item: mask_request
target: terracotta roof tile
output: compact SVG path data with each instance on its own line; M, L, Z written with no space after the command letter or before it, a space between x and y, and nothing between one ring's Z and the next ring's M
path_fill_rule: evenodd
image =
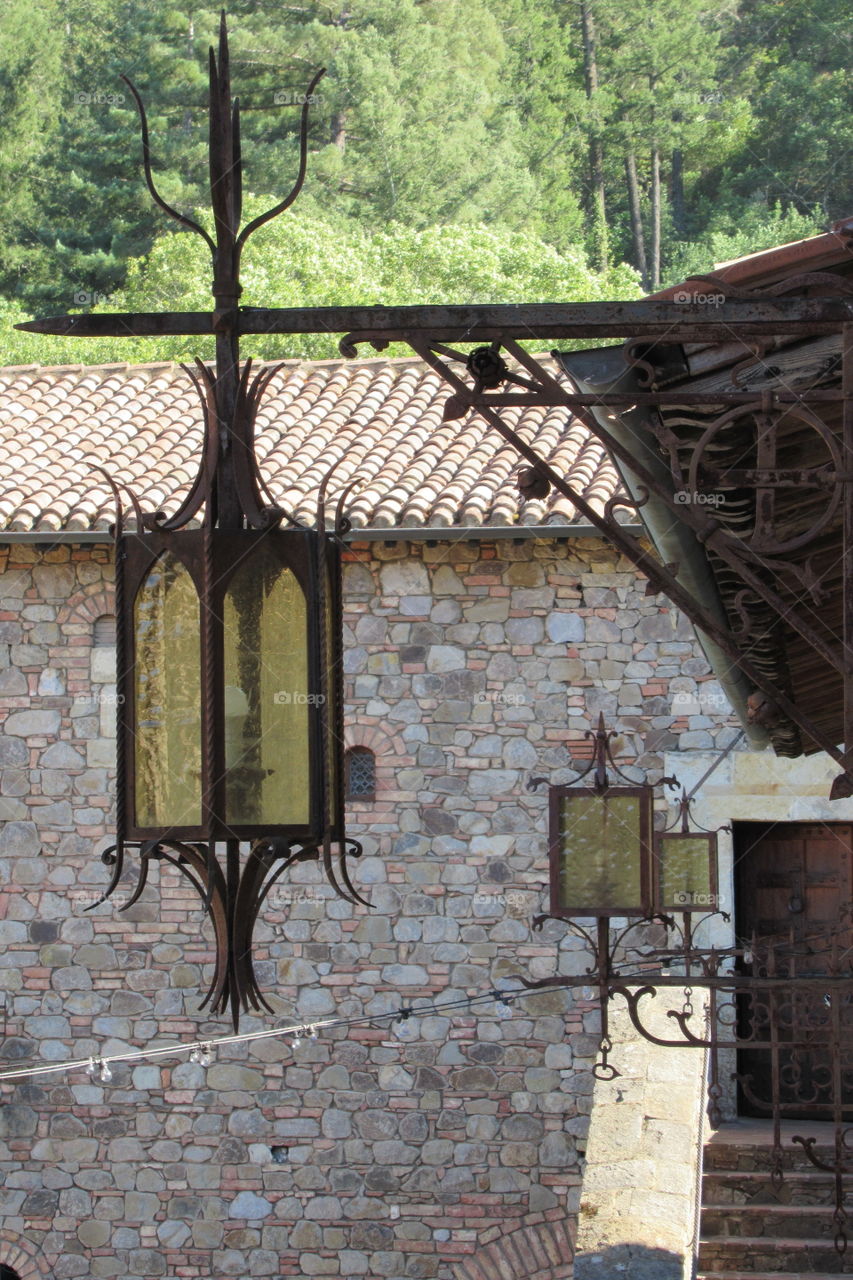
M330 502L355 478L362 482L348 502L353 527L389 528L562 524L578 519L571 502L552 493L546 500L524 502L514 484L523 459L475 414L446 423L441 418L449 391L436 373L415 360L296 362L283 366L273 378L257 419L256 448L261 471L274 497L298 518L314 520L319 483L334 465ZM135 490L144 508L173 511L195 478L202 439L202 415L196 394L180 366L115 366L0 369L0 528L23 531L106 528L114 517L112 494L97 465ZM614 468L584 426L562 409L507 409L505 419L600 510L619 486Z

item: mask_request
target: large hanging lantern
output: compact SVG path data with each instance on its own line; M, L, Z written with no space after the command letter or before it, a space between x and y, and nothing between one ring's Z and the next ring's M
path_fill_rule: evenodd
M320 71L303 99L300 172L288 197L241 229L240 109L231 100L227 35L223 15L218 54L210 57L210 174L215 236L166 204L154 186L145 110L134 85L126 81L141 114L145 179L156 202L185 227L202 236L212 253L214 309L211 316L189 317L190 331L216 333L216 366L187 369L203 405L204 441L199 475L175 514L144 512L132 494L133 526L125 520L122 490L108 478L116 498L116 594L119 703L116 845L102 856L113 872L104 900L118 886L128 848L139 853L140 876L125 909L139 899L152 858L171 862L192 882L213 925L217 949L213 978L204 1003L217 1013L229 1008L236 1029L241 1009L271 1009L258 988L251 959L255 920L274 882L295 862L319 861L338 896L363 903L348 874L347 859L362 849L344 834L340 537L348 526L342 508L352 485L338 499L330 529L326 527L326 479L321 486L315 527L309 527L272 502L258 472L253 443L258 404L277 368L251 376L251 360L240 366L239 264L243 246L252 232L293 203L306 174L308 109ZM177 317L140 314L120 318L127 334L167 331Z
M339 555L335 540L314 530L153 532L121 537L118 551L124 583L121 634L121 731L125 743L123 784L127 800L123 838L147 840L168 836L182 840L281 838L320 845L326 837L341 838L342 820L336 809L339 798L341 697ZM213 582L205 581L208 558Z

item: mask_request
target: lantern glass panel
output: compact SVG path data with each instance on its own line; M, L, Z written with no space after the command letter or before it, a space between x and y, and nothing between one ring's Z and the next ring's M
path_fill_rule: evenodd
M202 808L200 645L199 599L190 573L178 558L168 551L159 557L139 589L134 604L135 794L135 823L142 828L195 826L201 824Z
M326 702L324 709L326 732L325 750L328 787L326 798L326 821L330 828L335 824L334 801L338 785L337 770L338 754L336 735L338 729L337 678L334 666L335 653L334 632L335 618L332 571L328 564L325 569L325 586L323 610L323 624Z
M650 797L638 788L634 790L614 788L601 793L577 789L559 796L557 847L551 854L557 857L556 912L589 915L625 914L647 915L649 906L648 876L650 851L647 845L650 814Z
M293 572L283 566L271 547L262 544L235 573L226 591L223 612L224 660L224 711L225 821L231 825L309 825L311 787L309 721L316 698L310 687L307 600Z
M708 910L717 905L716 878L716 838L713 834L697 833L669 833L659 836L657 852L658 892L658 905L662 911Z

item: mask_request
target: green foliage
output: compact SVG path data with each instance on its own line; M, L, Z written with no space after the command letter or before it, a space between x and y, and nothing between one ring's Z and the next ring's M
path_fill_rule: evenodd
M695 274L709 273L713 267L743 256L818 234L823 230L820 209L802 215L792 208L784 211L778 202L772 209L756 204L716 214L701 239L690 242L676 242L673 246L668 282L676 283Z
M4 0L0 10L0 172L3 178L3 199L0 205L0 287L13 290L34 252L34 229L40 200L44 195L42 164L57 117L61 90L61 45L58 36L58 11L52 0L35 7L30 0Z
M562 254L546 243L524 234L476 225L433 227L421 231L393 225L372 237L357 223L288 212L249 241L243 276L245 305L286 307L469 302L570 301L639 296L635 274L624 266L603 276L590 272L579 249ZM157 310L209 310L209 252L198 237L186 233L160 237L146 259L132 262L125 287L94 311ZM0 314L3 363L105 363L115 361L187 360L212 354L212 340L165 338L62 339L14 332L11 326L23 316L9 304ZM338 335L269 336L243 340L243 352L266 358L325 358L338 356ZM269 200L249 200L248 216L268 206Z
M498 106L517 136L518 155L535 182L535 203L527 212L529 229L562 250L583 243L586 231L581 211L581 196L586 162L585 141L588 107L583 89L580 54L570 7L562 0L494 0L492 11L501 28L507 52Z
M240 96L247 186L280 194L287 190L297 167L300 96L319 65L328 68L311 110L309 174L296 222L288 220L289 253L271 247L249 261L256 301L273 302L265 288L299 301L302 278L313 300L425 299L467 300L463 288L485 297L543 297L584 277L601 228L591 223L590 138L601 140L609 257L639 264L637 240L629 220L625 159L635 158L647 255L655 218L660 217L664 277L673 279L710 261L822 226L849 212L853 160L845 141L850 112L848 12L841 0L720 0L710 9L700 0L586 0L597 34L598 91L592 103L585 91L579 0L346 0L270 6L269 0L230 0L232 79ZM220 11L210 0L2 0L0 7L0 162L5 194L0 211L0 294L29 312L56 313L87 301L113 306L156 286L165 301L189 287L192 246L172 231L144 188L136 108L120 74L130 75L147 104L157 184L169 203L199 218L207 207L206 112L208 47L216 38ZM200 264L195 305L205 306L209 269ZM337 245L299 247L321 228ZM606 285L613 292L630 286L624 275ZM525 243L540 267L533 272L523 251ZM170 281L165 264L172 253L177 275Z
M739 196L760 195L768 206L777 201L805 213L818 206L827 222L850 214L853 179L853 154L848 142L852 104L850 67L850 9L845 0L748 0L741 6L737 40L728 51L733 66L728 76L734 86L745 81L753 98L755 123L733 163L732 188ZM743 48L751 50L752 59L744 61Z

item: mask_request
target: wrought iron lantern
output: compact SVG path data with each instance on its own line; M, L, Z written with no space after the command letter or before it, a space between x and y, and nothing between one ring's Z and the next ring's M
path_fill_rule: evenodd
M592 786L567 785L550 787L550 827L549 850L550 884L550 915L560 918L617 916L649 918L653 913L653 788L647 784L632 784L613 761L609 743L617 734L607 731L602 715L594 736L594 754L577 782L592 774ZM618 779L612 783L608 766Z
M333 538L313 530L143 530L121 535L117 549L122 585L122 616L118 630L121 689L119 727L123 747L124 839L239 840L274 839L320 846L325 838L339 839L343 829L338 775L340 750L340 608L338 548Z
M609 1035L609 1006L625 955L644 957L642 990L647 992L648 960L668 968L674 961L692 963L695 953L693 912L701 910L705 917L717 914L716 834L691 830L690 796L683 790L674 824L658 834L654 832L654 785L632 781L614 761L610 745L618 735L607 728L602 714L595 729L584 735L594 743L591 759L573 784L549 787L549 846L550 910L533 918L534 929L541 929L547 919L561 919L588 950L592 962L584 973L521 981L528 990L553 986L577 987L597 984L602 1026L595 1076L609 1080L620 1074L609 1060L612 1046ZM631 945L627 939L642 927L654 922L680 934L680 944L659 950L656 943L636 937ZM678 788L677 779L664 775L657 786ZM529 791L548 781L539 777L528 780ZM682 927L675 924L674 912L682 913ZM623 917L613 930L613 917ZM701 781L718 765L718 759Z
M631 781L613 760L610 743L618 734L609 730L600 714L597 729L586 734L594 742L593 756L574 784L549 787L549 825L550 917L566 919L623 917L647 920L715 909L718 901L717 832L696 830L690 812L691 798L683 789L674 821L664 831L654 832L654 786ZM658 786L678 787L677 779L664 776ZM536 778L527 785L532 788L546 780ZM578 785L591 775L592 785Z
M690 799L683 790L676 821L671 829L656 834L654 842L655 902L657 911L664 915L713 911L718 905L717 831L690 830Z
M818 1158L815 1136L791 1136L814 1166L835 1176L834 1206L826 1206L838 1254L847 1250L846 1179L850 1177L849 1088L853 1076L846 1011L853 1002L853 969L850 964L849 907L837 925L806 939L765 937L734 938L730 947L698 942L702 924L714 917L731 920L719 907L716 831L700 830L690 811L693 796L743 737L737 734L688 793L683 788L674 818L664 830L652 835L652 785L622 787L617 778L628 780L613 762L609 746L614 737L600 716L594 739L594 756L573 785L550 787L550 908L532 921L535 930L558 918L588 963L573 955L570 970L535 979L518 976L524 990L560 988L596 991L601 1027L594 1077L611 1082L621 1074L611 1059L610 1006L617 995L625 1001L633 1029L658 1047L708 1050L707 1093L712 1124L721 1123L722 1070L736 1052L769 1059L762 1085L739 1066L734 1076L754 1107L771 1115L773 1128L772 1179L777 1187L783 1180L782 1121L789 1118L832 1121L835 1131L835 1163ZM646 1017L660 994L668 1025L650 1025ZM817 1054L818 1071L802 1066L804 1054ZM532 791L547 779L531 778L527 785ZM675 778L664 777L659 785L679 786ZM592 772L593 786L582 783Z
M116 592L119 712L116 845L101 857L113 870L104 901L120 883L127 848L139 850L139 881L122 911L140 898L152 859L172 862L196 888L215 931L216 955L213 979L204 1002L215 1012L230 1011L236 1029L241 1009L271 1009L258 988L252 962L252 936L256 918L274 882L295 862L321 861L333 888L343 898L364 903L352 884L346 860L362 851L344 832L340 538L348 526L342 509L353 484L339 498L331 530L325 527L326 480L320 489L316 527L307 527L270 500L256 463L252 440L258 405L277 368L266 368L252 378L251 361L239 364L241 250L252 232L291 205L303 183L306 168L308 107L320 71L303 100L300 172L288 198L241 229L240 107L231 101L227 31L222 17L218 54L210 57L210 173L215 236L167 205L154 186L145 109L134 85L126 81L140 111L145 176L151 196L171 217L206 240L213 261L213 315L201 318L217 336L215 370L198 360L189 374L201 399L205 440L198 476L176 513L145 512L130 494L136 527L128 527L121 490L107 475L116 499ZM122 316L125 333L167 331L186 317Z
M718 306L660 300L475 306L240 308L239 260L248 236L295 201L306 173L308 105L321 71L303 99L300 170L289 196L241 229L240 111L232 104L224 18L217 58L211 50L210 164L214 235L164 202L152 180L146 115L136 89L127 83L140 111L146 182L160 208L208 243L214 268L213 311L51 317L16 326L29 332L84 336L216 335L216 374L197 362L206 440L200 474L178 515L144 514L135 501L136 529L126 530L117 486L117 606L123 706L119 751L118 837L108 895L119 884L126 846L140 849L139 896L152 858L171 860L193 881L214 924L217 948L213 981L205 1002L216 1010L266 1007L250 964L253 923L272 884L294 861L321 860L340 896L356 899L345 860L361 850L344 836L340 789L339 597L335 538L344 528L342 495L331 533L326 531L323 492L316 529L306 529L265 498L251 443L258 401L274 369L254 378L239 362L239 334L339 332L342 355L354 356L359 343L406 342L453 389L444 416L450 421L473 409L529 464L520 479L526 496L544 496L552 485L589 522L714 642L762 697L755 715L786 717L845 770L833 785L833 799L852 793L853 688L847 658L851 620L853 508L846 502L842 543L844 623L841 649L814 627L814 603L824 603L813 566L774 559L765 528L751 542L682 495L682 463L672 454L676 492L612 426L611 412L638 405L708 406L708 392L660 388L648 346L739 342L751 358L736 365L730 390L715 389L710 398L726 410L699 441L699 451L733 413L770 422L758 470L727 470L728 481L755 491L760 524L773 514L773 491L842 481L838 449L818 468L778 468L770 410L805 421L828 443L823 424L790 409L790 403L844 401L843 444L853 452L851 297L849 282L819 271L746 294L718 276L704 280L724 295ZM835 1125L835 1165L820 1164L808 1138L798 1138L812 1162L836 1175L836 1248L845 1248L843 1196L850 1139L846 1085L852 1071L844 1011L853 1000L847 925L799 950L756 939L725 950L696 944L705 883L716 905L715 843L686 827L684 798L681 829L652 837L651 788L611 785L609 737L599 720L592 788L555 789L551 834L551 910L589 950L588 971L522 981L524 988L597 986L603 1024L596 1076L613 1078L607 1020L610 999L620 994L639 1033L658 1044L711 1049L710 1098L720 1097L714 1054L746 1046L771 1053L775 1170L781 1177L783 1094L782 1055L820 1040L832 1056L831 1089L806 1104ZM636 479L636 497L615 496L600 511L500 416L499 409L536 404L571 409ZM639 509L651 496L735 574L740 625L732 627L615 517L616 508ZM747 645L767 606L843 679L845 742L771 676ZM638 386L589 391L561 382L520 343L531 336L565 341L636 337L626 360ZM822 386L825 364L813 388L762 387L760 399L738 379L768 349L799 335L839 337L843 373L841 391ZM666 1039L643 1027L642 1006L658 990L682 986L685 998ZM652 935L628 946L629 932L654 918L676 937L662 948ZM707 1029L693 1024L692 988L708 991ZM811 612L798 613L773 577L794 586ZM811 969L820 941L827 956L821 972L797 972L802 955ZM657 438L666 453L680 446L664 421ZM690 490L699 492L698 454L689 467ZM774 546L797 550L814 531ZM743 1019L740 996L749 995L754 1013ZM449 344L490 343L467 353ZM614 915L628 916L627 926L610 927ZM502 349L527 376L510 370ZM203 508L201 529L189 527Z

